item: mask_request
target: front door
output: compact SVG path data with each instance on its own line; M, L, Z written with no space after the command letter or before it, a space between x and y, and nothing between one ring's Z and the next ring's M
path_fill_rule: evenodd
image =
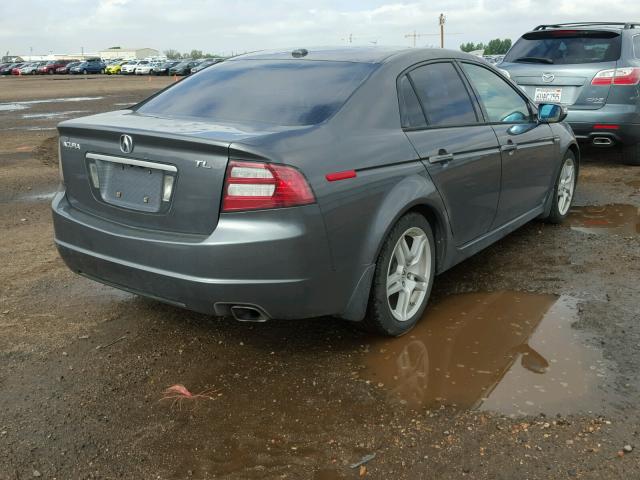
M502 176L500 200L497 214L493 227L496 228L543 205L553 183L557 153L557 148L551 128L548 124L538 123L528 100L510 84L489 68L474 63L460 62L461 66L477 95L487 120L491 125L499 141L502 154Z

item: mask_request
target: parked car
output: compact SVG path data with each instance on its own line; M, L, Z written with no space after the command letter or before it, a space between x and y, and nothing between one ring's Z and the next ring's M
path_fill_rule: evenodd
M190 73L195 73L222 61L222 59L207 59L197 64L196 66L192 67Z
M569 213L578 174L579 149L569 126L562 122L566 110L558 104L534 104L517 86L481 59L464 53L435 49L365 49L300 50L239 56L204 70L128 109L64 121L58 125L64 188L53 200L55 240L61 256L73 271L107 284L193 310L251 321L331 315L348 319L387 335L400 335L411 329L424 313L434 277L537 217L558 224Z
M70 69L78 65L83 62L76 61L72 61L66 65L58 68L56 70L56 74L69 74Z
M37 69L44 64L41 62L33 62L24 64L20 67L14 68L11 75L34 75L37 73Z
M142 63L136 67L135 74L138 75L144 75L155 74L156 69L160 69L164 63L157 61L150 61L146 63Z
M162 64L158 69L154 70L154 74L157 75L168 75L169 73L170 68L180 63L180 61L167 61Z
M122 66L130 62L127 60L121 60L123 61L114 62L106 66L105 73L110 74L120 74Z
M105 64L101 60L95 59L97 60L89 60L81 62L77 65L74 66L69 69L69 73L74 74L85 74L105 73Z
M23 65L25 64L23 63L10 63L5 66L6 67L0 68L0 75L11 75L14 68L18 68Z
M143 65L142 61L148 63L148 61L138 60L132 60L122 65L121 70L121 74L126 75L131 74L135 74L135 71L137 67Z
M58 68L64 67L68 64L72 62L72 60L53 60L55 61L50 61L38 67L37 72L39 74L55 74Z
M198 61L189 59L188 60L184 60L170 68L168 73L171 75L176 75L185 76L190 74L192 68L198 65Z
M640 81L640 23L620 23L587 22L569 24L541 25L525 34L517 41L499 66L509 72L511 76L535 102L557 102L568 106L568 120L579 141L599 147L621 146L625 163L640 166L640 104L637 99Z

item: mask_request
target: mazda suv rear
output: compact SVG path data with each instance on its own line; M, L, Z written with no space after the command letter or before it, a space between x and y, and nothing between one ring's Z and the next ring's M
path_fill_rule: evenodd
M525 34L515 43L499 67L509 72L511 77L536 103L549 102L561 103L568 107L568 121L580 142L600 147L622 146L624 162L640 166L640 23L585 22L581 23L542 25Z

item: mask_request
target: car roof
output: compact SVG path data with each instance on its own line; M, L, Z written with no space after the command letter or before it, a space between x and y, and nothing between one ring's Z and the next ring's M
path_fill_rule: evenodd
M568 28L578 30L602 30L619 32L623 30L629 30L640 29L640 22L578 22L574 23L548 24L539 25L531 31L564 30Z
M393 60L400 59L420 61L441 58L469 58L469 55L458 51L438 49L402 47L382 47L373 46L369 47L333 47L303 48L273 51L262 51L246 54L228 59L228 61L245 60L297 60L320 61L336 61L360 63L382 63Z

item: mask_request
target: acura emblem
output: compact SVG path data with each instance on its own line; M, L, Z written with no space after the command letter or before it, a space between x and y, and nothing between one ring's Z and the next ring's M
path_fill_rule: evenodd
M543 82L548 83L550 83L554 81L555 77L555 75L551 73L544 73L543 72L542 77Z
M131 137L131 136L125 134L120 136L120 148L123 153L131 153L133 149L133 141Z

